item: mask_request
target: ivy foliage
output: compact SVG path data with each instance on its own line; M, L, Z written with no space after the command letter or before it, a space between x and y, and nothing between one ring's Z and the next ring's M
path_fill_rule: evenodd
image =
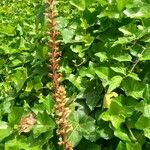
M60 49L62 52L61 66L60 70L63 74L62 83L65 85L69 99L68 104L71 110L69 121L72 125L73 130L69 133L68 138L77 150L143 150L150 150L150 45L150 4L149 0L68 0L62 1L60 0L57 8L59 13L57 20L58 28L60 33L59 38L61 42ZM0 150L8 150L12 149L17 150L59 150L57 143L58 139L55 133L56 127L54 119L54 102L52 98L51 81L48 77L48 58L47 54L49 50L47 43L48 39L46 33L48 29L46 19L44 15L47 6L45 1L33 0L1 0L0 5L0 109ZM22 116L27 115L30 111L33 113L36 119L36 123L33 128L29 133L18 133L17 126Z

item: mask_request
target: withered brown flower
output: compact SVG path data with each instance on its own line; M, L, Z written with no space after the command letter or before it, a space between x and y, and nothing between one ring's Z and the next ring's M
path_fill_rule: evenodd
M35 119L33 114L31 113L27 114L29 115L23 116L22 116L18 125L17 128L19 132L19 134L22 133L26 133L30 132L33 127L33 126L36 122L36 119Z

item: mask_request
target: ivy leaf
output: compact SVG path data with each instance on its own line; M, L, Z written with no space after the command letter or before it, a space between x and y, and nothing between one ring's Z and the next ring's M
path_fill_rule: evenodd
M45 110L43 113L39 113L37 114L37 118L40 123L40 124L47 125L48 125L53 128L55 127L55 124L52 118L50 118L48 114L47 114Z
M95 67L95 72L101 80L102 80L103 84L104 87L108 85L109 83L110 69L107 67L97 67L96 69Z
M50 135L48 136L52 137L53 135L53 130L55 127L55 123L52 118L50 118L48 114L44 111L43 113L38 113L37 116L37 124L33 126L33 134L34 138L36 138L41 135L41 134L47 132L48 130Z
M67 79L76 87L80 90L84 89L83 88L81 85L82 77L81 76L77 76L73 74L70 74Z
M118 94L114 92L109 92L111 93L107 93L104 95L103 102L103 108L109 108L111 104L112 100L113 97L117 97L118 95Z
M109 67L115 72L120 73L124 75L126 75L126 73L127 69L124 67L117 65L119 66L115 66Z
M27 78L27 69L25 68L17 68L17 70L15 74L13 75L12 80L14 81L16 88L17 92L19 92L22 88Z
M71 0L70 3L71 4L79 9L79 10L84 11L86 7L85 0Z
M145 128L143 129L144 131L145 138L146 136L149 140L150 138L150 128Z
M140 81L140 79L136 73L132 72L127 75L127 76L135 80Z
M102 87L100 85L93 81L91 81L88 85L84 92L83 98L87 99L86 100L86 102L90 109L93 110L94 108L97 104L100 99L100 95L102 91Z
M76 130L74 130L70 132L68 137L68 141L75 147L77 144L78 146L78 144L81 140L82 139L82 135Z
M144 108L143 116L149 118L150 118L150 105L145 105Z
M127 17L134 18L149 18L150 16L150 11L149 13L150 6L144 6L142 7L136 7L124 10L123 12Z
M112 78L111 79L109 83L109 87L107 92L110 93L111 92L115 89L119 87L123 79L121 76L115 76Z
M62 29L61 32L63 38L63 42L65 43L69 43L73 41L72 40L75 30L74 32L74 29L70 29L64 28L66 29Z
M85 150L83 149L90 150L100 150L100 146L95 143L91 142L87 140L85 140L83 139L80 143L78 147L79 150Z
M148 104L150 104L150 85L146 84L145 90L144 93L143 97L144 95L144 101Z
M0 124L0 141L1 141L6 137L8 137L11 133L12 135L13 130L12 129L8 124L7 122L1 121Z
M70 133L68 137L68 140L72 142L73 145L76 145L82 137L84 137L88 140L91 140L91 134L95 133L95 121L92 117L85 115L84 116L82 115L80 116L79 112L76 112L72 113L69 117L69 121L72 125L73 126L73 130ZM74 136L77 137L79 137L75 139Z
M131 78L127 78L123 80L122 83L122 88L128 96L131 96L136 99L143 98L143 93L145 89L145 85L142 83Z
M89 0L70 0L70 4L71 4L76 7L81 11L84 11L86 7L92 4L94 0L93 1Z
M41 81L42 76L37 76L35 77L34 78L33 83L32 83L34 87L35 90L37 91L42 88L43 85Z
M118 128L114 131L114 135L119 138L123 141L127 142L131 142L131 141L128 135L126 130L124 129L126 128L121 127L119 128Z
M150 48L149 47L145 49L144 52L140 58L139 58L141 61L150 60Z
M126 150L126 146L125 143L124 143L121 141L120 141L116 149L117 150Z
M120 44L127 44L129 42L129 38L125 37L119 37L118 40L113 43L112 47L113 47Z
M135 125L136 128L139 129L145 129L150 127L150 118L146 117L143 115L141 115L137 121Z
M37 144L38 145L33 145L23 137L22 137L18 139L16 138L12 140L7 141L5 144L5 150L11 150L9 149L18 150L23 149L34 150L38 150L42 148L42 143L41 145Z
M118 101L120 97L118 97L113 100L112 101L109 109L101 114L99 117L100 118L104 120L105 121L111 121L111 122L114 127L115 128L117 129L121 124L122 123L125 121L125 110L121 103Z
M57 18L57 20L58 28L62 29L66 27L67 27L67 26L69 22L69 20L68 20L64 17L61 16Z
M120 0L116 0L117 4L117 7L120 12L125 6L125 4L129 1Z
M0 33L10 36L14 36L15 34L15 27L10 25L0 24L1 28L0 29Z
M94 37L93 37L89 34L85 35L83 38L84 43L85 41L85 46L89 46L93 43L94 39Z
M132 59L132 57L127 53L123 51L119 50L116 50L112 53L111 51L112 55L112 57L115 61L116 60L120 62L131 61ZM119 48L119 47L118 46L118 48Z
M54 101L51 95L46 95L48 96L44 97L40 95L39 98L39 102L43 104L45 108L43 111L46 109L47 112L48 110L48 113L52 113L54 110L53 111L54 105Z
M98 137L101 138L106 139L106 140L110 139L114 136L114 132L109 126L109 122L103 121L104 120L99 120L98 123L98 128L96 129L97 131Z
M107 60L108 60L107 53L105 52L99 52L94 55L99 57L101 62L103 62Z
M34 138L36 138L40 136L41 134L47 132L48 130L50 135L51 134L49 137L49 138L53 137L53 129L52 127L51 129L49 125L35 124L37 125L34 125L33 130L33 134Z
M8 115L8 119L9 123L13 126L16 124L18 124L23 114L24 110L24 108L22 107L13 107L11 111Z

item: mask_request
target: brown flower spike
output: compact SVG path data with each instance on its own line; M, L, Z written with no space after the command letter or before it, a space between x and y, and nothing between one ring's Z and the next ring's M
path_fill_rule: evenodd
M49 74L49 77L52 78L53 96L55 100L55 106L56 118L56 122L58 126L57 133L59 137L59 142L58 144L63 147L64 150L73 150L73 149L69 142L68 143L67 135L70 129L70 126L67 120L67 116L69 112L68 113L68 108L66 104L67 102L66 93L65 88L61 85L60 80L61 75L59 72L59 63L61 54L59 50L57 38L58 34L56 23L56 15L57 17L56 8L56 1L54 0L48 0L49 9L48 10L48 14L47 12L49 26L50 30L48 33L48 34L50 37L49 44L48 42L50 49L51 47L51 53L48 54L50 59L49 58L50 63L49 67L51 71L51 74Z

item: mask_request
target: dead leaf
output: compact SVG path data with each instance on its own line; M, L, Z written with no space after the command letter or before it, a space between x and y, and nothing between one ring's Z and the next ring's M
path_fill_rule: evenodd
M112 93L106 93L103 100L103 108L109 108L112 101L112 99L113 97L117 97L119 95L115 92L110 92Z

